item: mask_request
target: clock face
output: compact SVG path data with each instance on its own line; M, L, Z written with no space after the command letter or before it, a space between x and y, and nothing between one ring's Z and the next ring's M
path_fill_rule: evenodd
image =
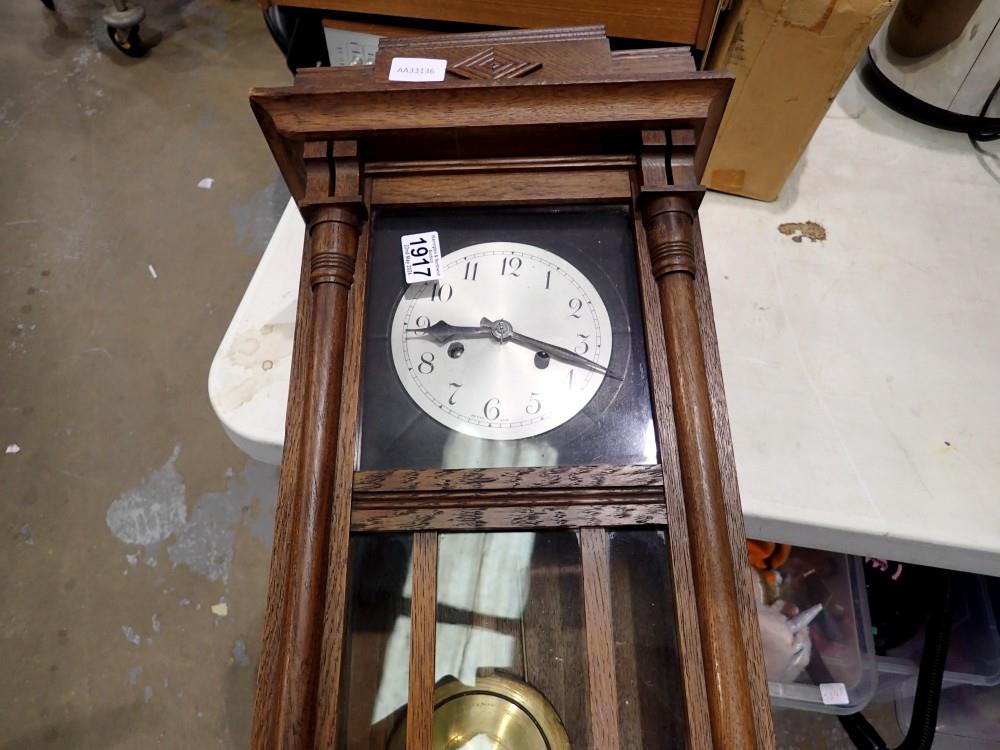
M607 307L593 284L569 261L540 247L514 242L493 241L463 247L443 257L442 279L410 285L396 307L391 328L392 360L401 383L418 407L434 420L462 434L493 440L519 439L542 434L567 422L590 402L607 376L613 345L612 326Z
M658 455L652 419L631 213L627 206L576 206L377 209L372 218L366 277L363 369L357 467L361 470L565 466L656 463ZM438 232L442 273L441 279L407 284L402 261L404 237Z

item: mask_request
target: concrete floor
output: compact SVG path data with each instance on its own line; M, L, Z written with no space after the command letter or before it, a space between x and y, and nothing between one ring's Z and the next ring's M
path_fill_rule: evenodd
M57 0L58 13L48 13L37 0L17 0L0 8L0 311L4 324L0 370L0 448L17 445L21 450L0 455L0 602L0 654L7 674L0 684L0 750L246 747L269 557L277 470L249 460L228 442L208 403L205 383L212 356L288 196L246 102L250 86L286 83L290 78L252 0L143 0L148 12L143 36L159 43L147 59L130 60L112 48L100 19L100 0ZM827 718L783 711L778 719L783 748L847 748L837 723Z
M0 355L0 448L17 443L20 453L0 455L0 602L0 647L6 674L0 685L0 748L246 747L275 501L276 470L250 462L226 439L209 405L205 385L211 359L287 196L247 103L248 88L291 80L252 0L143 0L149 15L143 34L161 41L147 59L131 60L112 48L100 19L101 0L56 0L58 13L48 13L38 0L17 0L0 8L0 304L5 334ZM214 179L211 189L198 188L203 177Z

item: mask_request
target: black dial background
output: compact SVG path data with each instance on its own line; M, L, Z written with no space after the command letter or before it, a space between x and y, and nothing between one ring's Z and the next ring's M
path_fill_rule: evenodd
M473 468L500 465L493 459L477 460L470 457L496 454L516 456L502 465L522 466L527 459L534 466L649 463L658 460L646 447L652 427L646 352L634 261L635 249L630 213L626 206L583 206L577 207L378 210L374 215L365 331L359 469ZM401 236L437 230L443 255L477 243L500 241L525 243L556 253L586 275L604 300L612 325L612 352L609 370L623 376L622 382L607 377L589 404L568 422L536 437L500 442L462 435L433 420L414 403L399 381L391 356L390 331L395 308L406 288L401 259ZM451 459L445 466L445 445L448 440ZM456 454L471 458L455 463Z

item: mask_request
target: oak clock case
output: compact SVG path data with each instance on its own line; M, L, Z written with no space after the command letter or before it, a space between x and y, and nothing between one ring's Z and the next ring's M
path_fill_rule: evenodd
M562 206L558 207L407 210L380 210L374 214L365 333L359 468L363 470L656 463L657 457L648 386L648 375L634 261L634 238L626 206ZM406 285L401 260L401 238L436 230L441 243L443 279Z
M754 613L709 293L697 221L701 177L734 80L725 73L698 71L682 49L612 51L602 27L382 39L372 67L299 71L293 86L251 92L252 107L306 224L285 443L251 744L259 750L496 748L602 750L655 747L773 750L774 742ZM400 238L429 231L438 232L446 271L463 278L406 288ZM445 80L402 84L389 76L396 58L445 59ZM541 292L578 293L550 307ZM564 391L553 390L549 375L567 379ZM504 294L510 283L530 283L515 294ZM437 305L461 312L431 316Z

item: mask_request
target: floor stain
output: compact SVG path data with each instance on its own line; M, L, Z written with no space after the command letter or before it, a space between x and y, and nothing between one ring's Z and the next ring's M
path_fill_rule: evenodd
M135 646L140 645L142 638L140 634L136 632L132 626L128 625L121 626L122 632L128 642Z
M198 498L189 514L187 510L185 482L174 466L181 450L178 444L170 457L160 468L153 471L137 486L124 492L113 501L106 514L106 525L121 542L143 547L146 566L155 567L159 543L173 539L166 551L173 566L183 565L213 581L228 582L234 551L236 527L243 522L263 545L270 548L277 491L278 468L250 460L239 476L230 471L225 491L207 493ZM133 568L139 563L139 553L126 553L126 560Z
M250 662L247 652L246 645L243 640L235 640L232 652L232 658L235 663L242 667L249 666Z
M814 221L806 221L804 222L793 222L783 223L778 226L778 231L786 236L790 236L793 241L800 244L804 238L808 238L812 242L827 240L827 232L824 226Z
M270 548L273 525L273 517L277 494L278 468L250 460L240 475L227 480L225 491L207 493L198 499L187 523L177 531L174 542L166 551L173 566L183 565L213 581L228 582L233 559L237 525L244 523L261 543Z
M137 486L124 492L112 502L106 513L106 525L120 541L129 544L145 546L163 541L185 526L186 520L185 485L174 465L180 453L180 445L176 445L169 459L158 469L152 472Z

